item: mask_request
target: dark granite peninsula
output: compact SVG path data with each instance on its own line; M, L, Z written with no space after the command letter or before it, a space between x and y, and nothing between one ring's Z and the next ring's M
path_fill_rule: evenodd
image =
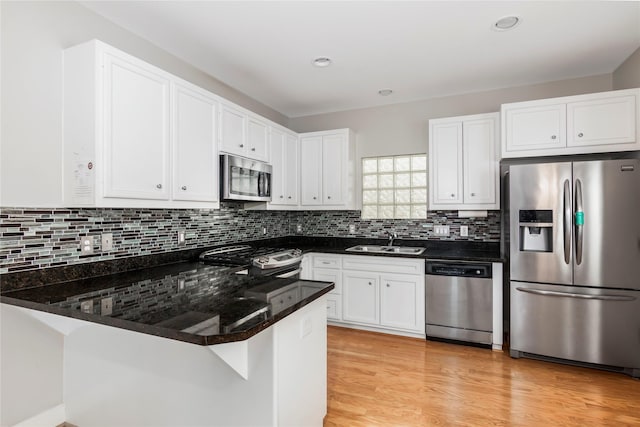
M234 274L240 268L184 262L43 286L5 291L1 295L3 321L28 341L52 334L63 338L64 355L60 373L64 396L62 408L68 421L76 425L144 425L165 426L188 425L217 426L238 425L255 426L290 425L321 426L326 410L326 294L335 286L331 283L292 279L277 279Z

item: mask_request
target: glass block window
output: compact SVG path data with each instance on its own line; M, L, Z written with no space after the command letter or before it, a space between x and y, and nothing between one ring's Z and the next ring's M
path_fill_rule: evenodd
M427 219L427 159L426 154L362 158L362 218L369 219Z

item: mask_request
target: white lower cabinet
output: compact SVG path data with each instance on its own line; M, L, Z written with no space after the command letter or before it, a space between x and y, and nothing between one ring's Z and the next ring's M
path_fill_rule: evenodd
M349 255L312 254L311 271L310 277L314 280L335 282L336 288L327 297L327 318L334 324L391 333L423 337L425 328L424 260L407 258Z

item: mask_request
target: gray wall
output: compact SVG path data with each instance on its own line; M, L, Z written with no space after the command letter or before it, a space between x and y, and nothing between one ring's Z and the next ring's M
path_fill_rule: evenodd
M1 60L2 114L0 157L0 206L24 206L26 198L42 200L41 206L61 206L62 200L62 49L96 38L105 42L222 96L280 124L286 124L286 117L246 96L141 38L123 29L75 2L4 2L0 3L1 13Z
M634 88L640 87L640 47L635 52L620 65L613 73L613 90L623 89Z
M289 120L289 127L295 131L302 132L348 127L354 130L357 136L357 158L364 157L397 154L423 153L427 151L428 141L428 119L499 111L502 103L515 102L612 90L612 74L601 75L547 83L446 97L393 105L293 118Z

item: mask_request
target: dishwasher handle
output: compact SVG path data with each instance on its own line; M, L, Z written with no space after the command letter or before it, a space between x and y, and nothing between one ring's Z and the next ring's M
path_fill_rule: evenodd
M425 274L430 275L445 276L464 277L487 278L492 278L492 265L489 263L475 263L449 262L429 261L427 260L425 264Z

